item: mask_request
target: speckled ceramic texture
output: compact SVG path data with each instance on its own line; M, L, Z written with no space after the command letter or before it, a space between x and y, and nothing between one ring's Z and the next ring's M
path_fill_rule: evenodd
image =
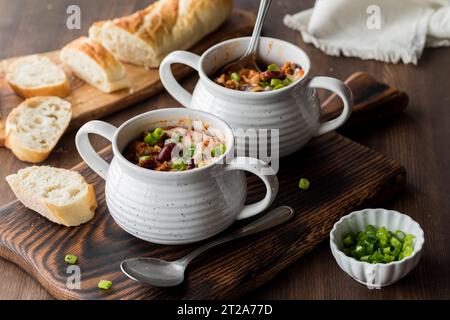
M161 79L168 92L186 107L209 112L223 119L234 129L246 130L250 129L279 130L279 140L278 145L272 145L272 154L277 154L281 157L291 154L302 148L313 136L322 134L335 129L344 123L350 115L352 101L350 89L337 79L322 77L310 78L310 61L306 53L293 44L277 39L262 37L258 49L258 58L266 63L275 63L281 66L286 61L295 62L303 67L305 74L302 79L280 90L259 93L238 91L225 88L212 81L209 76L213 74L224 65L241 57L245 51L249 41L249 37L229 40L216 45L208 50L200 57L191 53L180 51L174 52L166 57L161 65L160 72ZM316 88L322 88L334 91L344 99L344 109L341 115L335 120L320 125L320 103L317 97ZM198 70L200 78L192 95L182 88L173 77L170 67L172 63L184 63ZM238 153L243 155L246 149L255 150L256 146L237 144Z
M227 124L213 115L197 111L177 108L152 111L133 118L122 125L119 129L100 121L91 121L81 128L77 135L76 141L79 152L88 165L106 180L105 197L109 211L118 225L131 234L146 241L162 244L183 244L206 239L222 231L238 219L249 217L265 210L275 198L278 188L278 183L275 174L260 176L268 189L265 199L255 204L245 207L247 188L244 170L258 174L260 168L271 169L265 163L256 159L252 162L247 158L233 158L233 133ZM227 153L214 163L199 169L180 172L159 172L138 167L124 158L121 153L128 143L137 137L145 130L160 127L184 125L191 120L199 120L223 133L227 146ZM94 153L87 137L89 133L99 134L112 141L114 156L110 166Z
M330 245L333 256L340 267L355 280L371 288L381 288L393 284L405 276L416 266L420 259L424 243L424 234L419 224L409 217L396 211L381 209L364 209L366 210L357 211L341 218L334 226L330 234ZM386 264L370 264L365 262L361 262L346 255L342 252L343 247L342 238L345 234L352 232L357 232L366 229L364 228L369 224L379 227L385 226L390 231L402 230L403 232L413 234L415 238L414 254L400 261L397 261Z

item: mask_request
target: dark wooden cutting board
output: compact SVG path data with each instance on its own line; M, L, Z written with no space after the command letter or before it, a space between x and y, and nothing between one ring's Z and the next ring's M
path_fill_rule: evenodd
M0 209L0 255L14 262L34 276L51 294L60 299L229 299L236 298L261 285L327 238L333 224L343 215L360 208L373 206L396 194L405 183L405 170L401 165L334 132L314 140L298 153L281 160L279 175L280 187L278 197L272 206L289 205L295 209L296 214L288 223L262 233L221 246L197 258L187 270L185 283L177 287L168 289L145 287L129 279L120 272L119 264L123 259L140 256L151 256L170 260L177 259L199 245L175 246L155 245L136 239L120 229L109 215L104 198L104 182L83 163L75 168L90 182L94 182L99 204L95 218L87 224L74 228L60 227L24 207L16 200ZM361 125L377 117L377 110L384 110L390 115L402 110L407 105L407 98L405 94L376 82L365 74L360 73L352 76L349 83L355 92L355 117L348 123ZM68 276L64 256L67 252L78 256L81 273L81 289L69 290L66 285ZM249 201L257 201L264 192L264 186L254 177L248 177ZM326 103L324 117L340 108L336 97L331 97ZM112 280L114 284L108 292L96 288L100 279ZM300 177L307 177L311 182L311 188L305 191L297 188ZM355 91L363 83L372 89ZM108 159L112 156L109 148L102 152ZM247 219L235 224L232 228L248 223ZM395 108L385 108L395 100Z

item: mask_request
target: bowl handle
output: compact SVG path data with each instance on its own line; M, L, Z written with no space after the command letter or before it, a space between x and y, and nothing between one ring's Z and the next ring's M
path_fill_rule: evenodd
M239 220L251 217L264 211L273 203L278 191L278 180L275 171L266 163L256 158L242 157L236 157L232 161L226 165L225 170L229 171L232 170L243 170L254 174L260 178L264 183L267 189L266 196L258 202L251 204L245 206L236 219Z
M165 57L160 66L160 78L163 85L168 92L172 96L185 107L191 108L192 94L182 87L179 83L175 78L171 69L171 65L175 63L179 63L187 65L198 71L200 57L197 55L190 52L184 51L174 51Z
M91 133L99 135L111 141L117 129L117 128L107 123L102 121L95 120L87 123L81 127L77 133L75 143L76 141L76 147L80 155L87 165L101 177L106 181L107 173L109 168L109 164L99 156L93 148L89 140L89 134Z
M346 84L339 80L334 78L328 77L315 77L310 81L309 86L311 88L315 88L326 89L332 91L338 95L342 99L343 103L343 109L341 114L336 118L332 120L322 123L319 128L315 135L315 136L319 136L334 130L338 128L344 124L350 116L352 111L353 103L353 99L351 90Z

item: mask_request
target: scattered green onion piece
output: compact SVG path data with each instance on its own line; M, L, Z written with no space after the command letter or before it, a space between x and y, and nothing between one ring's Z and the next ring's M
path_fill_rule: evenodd
M360 242L366 239L366 233L364 232L359 232L357 235L357 241Z
M211 150L211 156L214 157L218 157L226 152L226 145L224 144L220 144Z
M150 145L153 145L157 143L157 141L154 136L150 133L149 133L145 136L144 141L145 142Z
M111 288L112 284L112 282L108 280L100 280L98 284L98 288L102 289L103 290L107 290Z
M189 157L193 157L195 153L196 149L196 145L195 144L191 144L188 148L188 155Z
M376 233L371 231L367 231L369 232L366 232L366 239L369 243L374 244L377 240Z
M351 235L349 235L343 239L343 243L348 246L352 245L354 243L353 239Z
M395 259L395 257L391 255L387 254L385 254L383 258L383 262L386 263L393 262Z
M143 155L145 156L140 156L139 159L139 161L146 161L151 159L151 156L149 155Z
M67 264L71 264L72 265L76 264L78 259L76 255L71 254L67 254L66 256L65 254L64 260Z
M399 230L396 230L394 234L396 238L400 240L400 241L404 241L404 240L406 236L407 235L403 232Z
M174 160L172 164L172 168L178 170L178 171L182 171L186 170L187 166L185 162L182 158L180 158L175 160Z
M310 185L310 184L309 180L305 178L301 178L299 182L299 188L303 190L305 190L309 189Z
M164 130L161 128L156 128L152 133L148 133L145 137L144 140L147 144L154 145L161 139L164 134Z
M154 138L156 138L158 141L164 134L164 130L161 128L156 128L153 132L152 134Z
M287 77L282 81L282 85L283 84L286 86L290 85L292 82L293 81L289 78Z
M231 72L230 79L238 82L240 81L240 77L238 73L234 72L232 74Z
M393 237L390 239L390 243L394 248L401 247L402 247L402 244L397 238Z
M369 231L372 232L376 233L377 232L377 228L372 225L367 225L366 227L366 231L369 232Z
M268 81L261 81L260 86L263 88L265 88L271 85L269 83Z
M267 66L267 70L270 71L278 71L279 69L279 67L275 64L270 64Z
M272 89L277 90L284 88L286 86L284 84L281 84L277 85Z
M282 82L280 79L273 78L272 80L271 78L270 85L271 87L275 87L283 83Z

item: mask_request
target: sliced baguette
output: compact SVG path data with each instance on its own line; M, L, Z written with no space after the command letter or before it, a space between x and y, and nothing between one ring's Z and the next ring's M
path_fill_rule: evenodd
M85 37L80 37L67 45L63 48L60 54L60 58L66 65L72 69L76 76L93 86L104 92L109 93L129 87L130 84L126 77L126 72L124 66L106 49L102 45L91 40Z
M37 55L33 55L18 59L12 63L7 72L6 76L6 80L15 92L22 97L27 98L37 96L57 96L63 98L70 94L70 84L63 69L55 64L46 57Z
M229 17L233 4L233 0L159 0L146 8L128 16L111 20L98 22L92 25L89 31L89 38L101 43L120 60L149 68L158 67L163 58L172 51L188 49L205 36L218 28Z
M11 111L6 120L5 131L6 136L5 141L5 146L10 149L18 159L33 163L38 163L44 161L48 156L68 126L72 115L70 103L57 97L35 97L26 100Z
M17 198L28 208L37 212L51 221L60 224L67 226L77 226L92 219L97 205L94 189L92 184L88 184L80 174L74 171L43 166L33 166L18 171L18 173L7 176L6 179Z

